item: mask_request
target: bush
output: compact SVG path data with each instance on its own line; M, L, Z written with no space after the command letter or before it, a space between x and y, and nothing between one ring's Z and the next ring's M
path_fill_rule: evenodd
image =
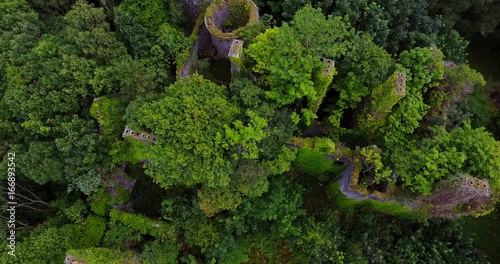
M332 161L325 159L324 155L318 151L310 148L307 147L299 149L295 162L295 166L302 172L315 176L319 176L323 174L334 170L334 166Z
M100 216L103 216L107 214L107 213L111 207L111 203L112 199L111 195L103 189L99 191L90 198L90 206L91 211Z
M106 228L106 222L103 218L90 215L92 216L87 217L84 224L83 235L80 241L81 247L90 247L99 246L102 237Z
M110 220L113 224L118 221L131 228L137 231L142 235L147 234L163 240L172 237L174 234L174 227L163 222L154 220L142 215L129 213L120 211L115 209L111 209L110 216Z

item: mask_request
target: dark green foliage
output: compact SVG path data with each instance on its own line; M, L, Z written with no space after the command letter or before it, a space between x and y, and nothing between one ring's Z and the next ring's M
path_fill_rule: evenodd
M362 248L364 255L373 263L385 263L418 262L422 261L428 263L436 262L445 263L453 262L468 263L486 263L484 259L473 247L471 239L463 235L461 227L456 223L450 221L436 220L432 221L427 224L404 223L395 219L389 218L364 211L360 211L360 214L352 220L357 224L348 226L346 231L349 235L351 243L358 245Z
M465 64L467 42L455 31L449 31L454 24L460 33L491 32L498 23L499 2L460 0L453 3L418 0L369 1L365 0L290 0L256 1L261 21L244 28L250 6L239 0L229 8L233 17L223 23L227 30L234 30L245 40L244 55L232 60L214 60L222 54L208 52L211 43L200 42L196 68L208 79L195 75L176 79L175 74L192 53L197 36L205 42L208 36L186 33L203 33L203 15L193 31L183 13L203 11L207 3L194 8L189 4L200 1L163 1L5 0L0 3L0 167L4 180L15 171L18 203L16 215L16 257L8 256L8 227L4 226L0 249L0 263L62 263L66 254L83 263L228 263L484 263L457 222L427 220L412 197L420 194L440 195L434 188L459 172L488 180L492 197L500 192L500 144L484 127L494 132L497 113L481 75ZM361 177L357 183L380 192L389 181L388 201L348 199L338 187L338 174L352 167ZM156 135L155 144L120 135L126 127ZM461 207L453 216L489 205L494 199L486 197L470 207ZM405 93L396 93L394 85L399 72L407 73ZM117 172L126 167L127 174L138 181L130 192L130 179ZM241 69L229 74L230 61ZM10 218L4 201L2 219ZM323 59L335 60L335 66L328 66ZM16 152L15 161L6 153ZM438 15L443 14L443 26Z
M357 1L337 1L334 13L336 15L343 16L347 16L352 26L353 26L358 30L368 33L374 40L377 45L383 46L387 46L389 31L389 23L390 21L382 6L376 2L372 2L364 0L359 0Z
M79 242L82 248L95 247L100 245L100 241L103 235L106 228L106 219L94 216L88 216L83 224L83 232L81 240Z
M66 225L59 228L53 227L41 227L31 233L29 237L27 237L21 241L17 241L16 246L16 257L13 257L7 254L8 246L2 246L2 253L0 257L0 261L3 263L13 263L18 264L31 263L43 263L54 264L64 262L66 251L69 249L78 247L79 240L81 233L79 225Z
M491 98L483 87L479 86L476 86L473 92L460 103L457 107L458 111L462 112L470 118L473 127L488 127L495 114L495 110L493 107ZM496 112L498 116L498 111L496 111Z
M342 252L340 248L343 243L343 239L340 228L340 222L337 215L332 212L328 212L325 220L319 221L311 219L305 224L303 236L299 239L300 250L306 254L308 258L308 262L315 263L343 263L345 256L344 252Z
M91 211L100 216L105 216L111 207L111 202L112 198L110 193L109 193L103 189L100 189L97 193L93 194L89 200L90 204L90 207Z
M453 30L440 37L439 47L442 51L445 59L452 61L459 64L467 63L466 57L467 53L466 54L466 49L470 41L465 40L457 31Z
M134 244L139 242L142 238L141 234L139 231L126 226L118 222L110 224L109 223L109 227L104 236L103 240L103 244L106 248L121 249L126 248L127 244Z
M284 237L298 235L301 229L296 224L297 217L303 216L304 212L300 207L302 200L301 194L302 190L300 186L285 179L277 178L270 182L270 188L271 192L266 193L260 197L245 199L240 207L239 207L231 213L232 217L225 219L226 228L237 233L245 233L257 228L259 224L268 221L273 222L270 226L270 231L273 237L284 238Z
M179 249L178 246L171 242L162 243L158 241L154 241L145 245L143 253L141 255L142 259L142 263L147 264L151 264L162 263L171 264L178 263L177 258Z
M74 261L83 261L89 263L103 264L107 263L112 264L118 264L127 263L136 264L140 263L137 257L134 256L134 253L130 252L125 252L118 250L114 250L106 248L90 247L91 248L79 249L73 249L68 251L68 254L72 256Z

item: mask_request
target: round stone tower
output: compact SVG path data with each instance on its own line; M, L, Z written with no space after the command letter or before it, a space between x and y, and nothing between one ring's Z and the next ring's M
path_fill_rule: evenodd
M242 29L249 25L258 21L259 19L258 8L252 0L215 0L206 9L204 20L205 25L211 36L212 44L216 47L219 58L220 57L229 59L229 55L233 41L238 38L237 31Z

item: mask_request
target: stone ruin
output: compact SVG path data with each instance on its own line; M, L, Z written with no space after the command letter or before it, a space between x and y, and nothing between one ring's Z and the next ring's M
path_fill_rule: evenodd
M238 38L237 29L229 32L224 31L224 23L237 14L231 14L231 7L238 4L242 4L247 6L248 14L248 22L240 28L243 28L247 25L257 22L259 18L258 9L254 2L250 0L228 0L224 1L213 1L207 9L205 13L204 22L205 26L208 30L211 36L212 44L216 47L218 54L227 58L234 40Z
M387 184L382 187L385 187L379 190L375 189L376 190L369 191L367 187L360 185L360 178L362 171L363 163L359 147L356 147L353 158L352 160L348 159L342 160L347 166L339 180L340 186L341 191L349 198L359 200L364 200L368 199L382 201L390 201L393 197L395 189ZM393 178L396 175L392 174Z
M142 131L134 131L133 129L126 127L125 128L122 134L123 139L124 138L129 137L139 140L143 142L149 143L156 144L156 135L152 134Z
M322 73L322 74L327 75L332 75L333 71L333 68L335 64L335 60L329 59L323 59L323 63L324 63L326 67L323 68Z
M429 195L417 197L413 202L412 207L415 209L424 211L432 216L437 217L455 218L462 215L471 215L481 213L492 209L495 203L490 192L490 186L487 180L481 179L467 175L458 175L450 179L441 182L433 193Z
M404 95L405 94L406 86L406 73L402 72L398 72L397 74L397 78L395 82L395 89L396 93L400 95Z
M87 262L80 261L78 260L74 260L72 255L68 255L70 254L66 255L64 262L64 264L87 264Z
M231 62L231 73L239 70L243 59L243 42L238 35L238 31L243 29L250 24L256 23L259 19L258 8L252 0L221 0L213 1L206 9L205 14L200 14L199 10L191 8L207 1L184 0L184 11L192 16L195 14L199 15L198 24L194 26L192 35L196 35L198 38L196 42L193 46L193 53L185 62L182 68L178 70L178 78L183 78L187 76L191 73L191 69L197 65L199 57L203 57L216 60L227 60ZM243 5L245 12L245 18L248 17L248 21L242 25L237 25L237 28L228 31L225 27L225 24L232 19L241 19L241 16L235 16L231 13L232 9L235 5Z

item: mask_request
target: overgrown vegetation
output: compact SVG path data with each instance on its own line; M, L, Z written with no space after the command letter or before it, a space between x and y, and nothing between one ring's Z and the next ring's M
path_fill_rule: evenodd
M198 8L204 13L194 19L181 1L93 1L77 0L47 1L5 0L0 3L0 168L4 182L16 174L16 257L9 255L8 238L12 229L4 224L0 263L62 263L66 258L87 263L481 263L499 262L491 248L480 254L455 217L491 214L500 192L500 143L498 102L491 100L496 88L468 64L465 53L471 33L489 34L499 25L500 2L463 0L453 3L430 0L350 1L255 1L260 15L250 1L239 0L206 2ZM220 38L242 38L245 43L240 58L227 59L213 50L210 37L203 37L203 32ZM206 31L203 15L211 17L226 3L230 16L220 29L209 23ZM181 78L179 71L195 48L200 48L198 61L192 58L194 73ZM122 137L125 127L137 131L138 135ZM3 218L8 220L7 197L3 197ZM480 230L480 238L496 230ZM467 219L467 229L474 229L473 220ZM479 185L466 185L465 176ZM232 62L239 68L231 72L228 66Z

